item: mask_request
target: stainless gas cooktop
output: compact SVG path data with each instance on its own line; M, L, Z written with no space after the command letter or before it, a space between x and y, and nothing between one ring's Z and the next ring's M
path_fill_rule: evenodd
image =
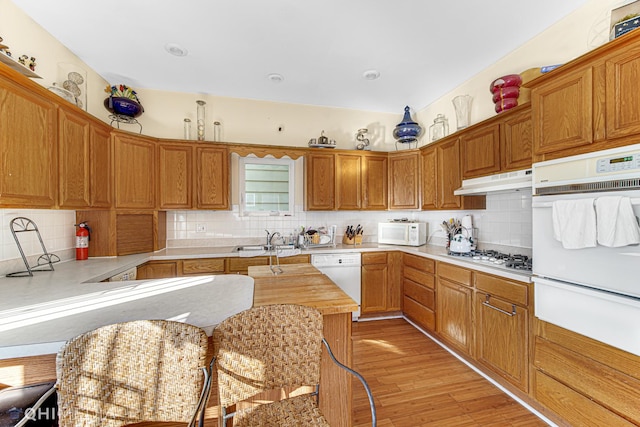
M509 254L503 253L493 250L474 250L470 252L462 253L448 251L449 256L457 257L480 263L484 263L499 266L510 269L525 271L532 271L532 258L526 255L518 254Z

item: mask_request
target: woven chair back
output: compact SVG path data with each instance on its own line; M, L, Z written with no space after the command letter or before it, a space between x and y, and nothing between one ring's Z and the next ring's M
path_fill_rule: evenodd
M178 322L158 320L128 322L106 326L79 336L67 342L57 355L58 401L60 427L85 426L118 427L126 424L143 421L170 421L189 422L196 409L203 386L203 375L200 368L206 365L207 337L203 330L195 326Z
M217 378L220 404L227 407L249 398L263 391L292 386L315 385L319 383L323 320L320 312L313 308L295 305L270 305L249 309L226 319L215 328L213 335L214 348L216 353Z

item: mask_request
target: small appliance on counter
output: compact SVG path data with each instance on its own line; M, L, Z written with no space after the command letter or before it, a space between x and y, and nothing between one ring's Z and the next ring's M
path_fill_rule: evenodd
M427 243L428 224L423 222L416 222L391 220L390 222L382 223L378 223L378 243L385 244L412 246L420 246Z

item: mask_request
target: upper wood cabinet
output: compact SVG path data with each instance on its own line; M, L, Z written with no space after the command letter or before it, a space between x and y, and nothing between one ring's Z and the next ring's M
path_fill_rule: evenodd
M91 147L90 138L91 121L85 117L61 106L58 111L58 129L59 165L58 169L59 179L59 207L64 208L86 208L90 206L90 171L90 151Z
M157 140L151 138L118 132L112 133L114 148L114 172L115 194L115 207L127 209L155 209L156 182L156 162L155 158Z
M501 171L509 171L530 168L532 164L533 142L531 108L528 107L513 114L508 114L500 125L501 129L500 145L501 161Z
M638 95L640 88L640 44L611 55L605 60L606 84L606 134L608 138L615 138L631 136L640 134L640 99Z
M104 124L95 122L91 124L90 129L90 201L90 206L96 208L108 208L112 206L113 201L112 178L113 174L112 165L112 142L110 134L112 128Z
M52 208L56 206L57 198L57 124L57 105L28 87L35 85L22 76L16 78L16 82L6 77L3 71L0 75L0 125L3 129L0 133L0 205L7 207L19 207ZM24 79L25 85L20 84Z
M386 210L388 206L388 157L386 153L379 154L361 153L344 154L340 153L336 155L336 209L341 210Z
M493 123L479 127L471 131L462 133L460 137L461 166L462 172L462 178L465 179L494 174L500 171L501 167L500 156L500 127L499 123L493 122Z
M158 209L188 209L192 208L193 179L193 147L189 144L181 144L159 143L158 148Z
M335 210L335 203L336 161L334 153L308 153L305 157L305 210Z
M587 66L568 73L559 75L553 80L549 80L546 84L533 88L531 101L533 122L535 125L533 131L535 154L546 154L591 144L593 140L593 125L592 121L593 103L593 70L591 66Z
M229 151L226 147L206 146L196 145L195 152L195 187L196 191L195 202L196 209L207 209L226 210L230 208L229 159Z
M401 209L403 210L420 208L420 155L418 150L389 153L389 209Z

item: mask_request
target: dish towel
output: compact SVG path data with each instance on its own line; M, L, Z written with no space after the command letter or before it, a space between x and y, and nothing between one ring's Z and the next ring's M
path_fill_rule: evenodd
M597 241L599 245L610 247L620 247L629 245L640 244L640 228L629 197L614 196L610 197L600 197L596 199L597 233Z
M577 249L588 248L597 246L596 232L596 215L594 207L594 198L587 198L585 199L561 200L553 202L552 207L553 233L556 240L560 241L565 249Z

